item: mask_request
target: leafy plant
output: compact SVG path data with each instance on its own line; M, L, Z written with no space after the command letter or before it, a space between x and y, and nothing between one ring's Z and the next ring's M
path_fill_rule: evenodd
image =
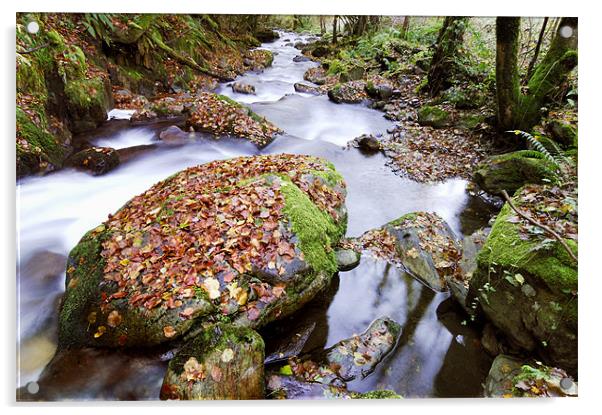
M552 150L547 149L539 140L539 136L534 136L525 131L517 130L507 132L523 137L531 147L543 156L547 160L559 167L568 167L572 162L564 155L562 151L552 140L548 140L550 146L552 146Z
M82 23L86 30L92 37L100 40L109 45L111 44L110 32L114 30L114 26L112 20L114 14L102 13L85 13Z

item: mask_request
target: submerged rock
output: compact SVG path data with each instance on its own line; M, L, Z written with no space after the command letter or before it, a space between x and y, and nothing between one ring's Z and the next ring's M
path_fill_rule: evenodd
M473 179L479 186L483 190L491 194L500 195L504 189L511 195L518 189L527 184L534 184L553 183L558 180L557 170L557 166L543 157L541 153L529 150L523 150L490 157L478 165L473 175Z
M170 362L161 389L161 399L180 400L229 400L264 399L264 343L260 335L252 329L221 324L217 324L206 329L199 335L187 343L175 356Z
M183 131L178 127L173 125L169 127L160 132L159 137L161 141L175 143L183 142L189 138L189 134Z
M561 369L540 365L528 366L525 361L506 355L499 355L494 361L485 382L485 397L551 397L578 396L578 384Z
M67 164L73 167L91 172L94 175L101 175L106 173L118 166L120 161L116 150L109 147L91 147L75 154L67 160Z
M87 233L69 255L65 294L60 312L59 339L60 348L85 345L108 347L157 345L183 337L193 326L225 319L237 325L256 328L294 312L327 286L337 269L334 247L346 230L345 183L329 162L315 157L282 154L278 155L245 157L213 162L184 170L164 180L128 202L105 222Z
M303 55L298 55L293 58L293 62L306 62L312 60L308 57Z
M430 126L434 128L441 128L446 127L452 124L450 113L439 107L435 106L424 105L417 111L418 121L419 124L425 126Z
M444 220L434 213L417 212L407 214L385 225L384 229L395 238L395 247L398 258L407 269L411 275L423 282L436 291L448 291L447 280L460 271L459 263L462 253L461 248L452 230Z
M518 346L530 352L537 352L544 360L575 374L577 370L577 330L578 290L577 265L561 244L519 217L506 203L498 215L487 239L477 258L477 268L470 283L469 299L475 299L488 319ZM570 207L571 199L576 203L576 194L572 195L557 188L547 188L540 186L527 186L517 193L513 199L515 206L524 212L529 209L536 214L540 213L554 218L554 229L563 229L566 243L576 255L577 250L575 218L576 206Z
M343 272L352 270L360 264L361 254L351 249L337 249L335 253L338 269L338 270Z
M245 94L255 94L255 86L251 85L252 84L247 84L240 82L236 82L231 85L232 90L235 92Z
M401 332L401 327L394 321L386 317L381 317L370 324L364 333L341 341L311 358L299 359L290 359L289 364L279 367L277 371L273 371L268 374L268 388L269 394L288 399L309 398L318 398L363 397L347 390L347 382L368 376L382 360L394 347ZM382 393L388 397L392 396L388 391ZM378 392L373 392L371 396L378 397ZM363 395L365 399L371 395Z

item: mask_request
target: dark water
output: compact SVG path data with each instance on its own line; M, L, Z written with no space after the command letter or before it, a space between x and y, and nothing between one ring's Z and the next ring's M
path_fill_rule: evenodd
M116 352L97 350L85 350L58 355L40 378L42 372L55 353L58 303L63 292L66 255L88 229L95 227L130 198L171 174L187 167L218 159L263 153L311 154L325 157L332 161L345 178L348 186L349 236L355 236L411 211L432 211L441 215L459 236L485 224L489 216L489 208L467 194L465 181L456 179L433 185L420 184L394 175L385 165L383 155L366 156L354 149L343 149L346 142L363 133L384 133L391 125L380 113L361 105L336 105L324 98L294 93L293 83L300 81L305 70L316 63L309 62L295 63L291 59L300 52L279 41L264 46L278 53L271 68L260 74L247 74L241 78L257 86L257 96L238 95L224 85L221 92L248 104L287 132L261 151L243 140L227 139L216 141L198 134L186 145L174 146L156 142L156 129L123 127L121 123L95 133L93 142L127 150L135 146L156 143L154 147L135 155L109 174L97 178L72 170L65 170L43 177L31 177L20 181L17 186L18 238L18 385L22 386L33 380L39 380L40 390L35 396L23 395L22 399L157 399L166 364L171 355L167 350ZM281 330L316 323L305 348L327 347L366 328L373 319L387 314L403 326L403 332L398 345L373 374L350 385L351 389L363 391L379 388L393 389L405 396L478 396L490 362L481 348L475 333L460 323L464 318L444 294L437 294L392 266L365 256L358 268L341 274L329 291L277 327L270 327L265 336L286 334Z

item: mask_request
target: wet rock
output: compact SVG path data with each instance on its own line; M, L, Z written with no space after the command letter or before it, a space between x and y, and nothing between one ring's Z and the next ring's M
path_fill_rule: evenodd
M314 95L321 95L321 90L317 87L301 83L295 83L294 86L295 91L301 93L306 93Z
M115 149L108 147L91 147L75 154L66 161L68 165L79 169L88 171L95 175L101 175L110 171L119 165L120 160Z
M341 84L338 84L328 90L328 96L330 100L336 103L359 103L367 98L366 94L364 90L365 84L363 81L352 81Z
M105 222L87 233L69 255L65 298L60 311L59 338L60 347L81 346L113 347L158 345L182 338L192 328L219 318L226 318L237 325L256 328L293 313L325 288L337 270L334 248L346 230L345 185L341 176L323 159L307 156L271 155L238 158L213 162L184 170L168 178L131 200Z
M272 370L268 375L268 394L290 399L310 397L314 398L351 397L358 397L356 393L347 391L347 382L368 376L382 360L394 347L401 332L401 327L394 321L386 317L381 317L370 324L364 333L342 341L312 357L304 359L291 359L288 364Z
M503 351L497 339L495 328L488 322L484 327L481 339L481 344L487 353L494 357L498 355Z
M254 112L249 108L233 100L227 96L203 92L190 100L191 107L186 123L186 127L191 127L196 131L213 134L217 139L227 135L246 139L261 148L272 142L277 134L281 133L280 129L263 117ZM214 115L221 114L220 118Z
M247 52L248 57L252 60L252 65L253 70L261 70L272 65L275 53L265 49L255 49Z
M184 345L170 362L166 373L161 391L161 399L192 400L229 400L264 399L264 343L260 335L251 329L222 324L217 324L207 328L200 334Z
M561 369L540 365L529 366L522 360L506 355L499 355L494 361L485 382L485 397L551 397L578 396L578 384Z
M431 106L425 105L420 108L417 113L418 117L418 124L425 126L430 126L434 128L441 128L446 127L452 124L450 113L437 106Z
M275 346L274 351L267 356L266 355L265 364L269 364L275 362L289 359L289 358L298 356L301 352L307 341L313 332L316 326L315 322L299 329L289 338L281 338L279 344Z
M351 249L337 249L335 253L338 269L338 270L343 272L352 270L360 264L361 254Z
M307 70L304 74L304 79L317 85L324 85L326 81L326 73L324 69L320 67L315 67L317 68L311 68Z
M245 94L255 94L255 86L250 84L246 84L241 82L236 82L231 85L232 90L235 92Z
M464 237L462 243L462 257L459 264L461 272L447 278L447 283L450 289L452 296L469 314L475 310L471 310L467 301L469 285L477 266L476 258L479 252L482 248L491 229L486 227L485 229L479 229L469 236Z
M577 372L577 318L578 312L577 281L577 265L557 241L548 241L546 248L541 249L542 239L538 234L526 231L522 222L506 202L498 215L491 231L477 259L477 267L470 284L468 301L478 301L485 316L517 346L532 353L537 353L544 362L561 367L573 374ZM539 186L526 186L514 196L513 202L519 210L534 206L528 199L534 195L546 196L545 202L538 202L539 212L543 212L544 207L559 205L567 196ZM576 256L577 242L572 239L564 239Z
M160 140L165 141L163 142L179 143L183 142L189 138L189 134L181 130L179 127L173 125L160 132L159 136Z
M456 273L460 272L459 261L461 257L461 248L452 230L444 220L434 213L418 212L407 214L385 225L384 229L395 238L395 246L398 257L410 274L436 291L448 291L447 279L452 278Z
M264 29L266 30L261 30L254 34L255 38L257 38L260 42L265 43L269 43L279 39L280 36L276 31L268 29Z
M355 139L357 140L358 146L361 150L368 152L373 152L371 153L377 152L381 150L381 145L380 140L372 135L365 134Z
M311 59L305 56L301 55L298 55L293 58L293 62L306 62L311 60Z
M534 184L553 183L558 180L557 169L556 165L543 157L541 153L528 150L523 150L490 157L479 164L473 174L473 179L478 186L489 194L499 195L504 189L511 195L518 189L527 184Z
M65 99L65 104L68 111L70 123L70 130L74 133L81 133L96 128L106 121L107 113L111 106L112 102L112 93L109 80L98 77L68 80L64 85Z

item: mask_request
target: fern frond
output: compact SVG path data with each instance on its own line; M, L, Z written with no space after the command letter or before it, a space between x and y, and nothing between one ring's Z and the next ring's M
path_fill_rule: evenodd
M527 132L519 130L516 130L507 132L513 133L522 137L536 150L542 154L544 158L559 167L564 162L561 160L559 160L544 147L537 139Z

